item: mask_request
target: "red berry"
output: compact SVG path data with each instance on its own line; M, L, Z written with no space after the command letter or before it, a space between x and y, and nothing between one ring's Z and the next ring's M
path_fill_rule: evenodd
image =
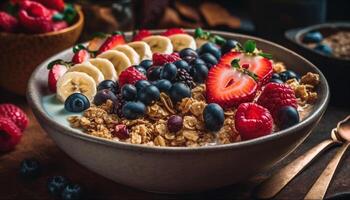
M121 124L117 124L119 125L116 125L112 133L112 134L116 136L120 139L125 139L129 138L129 132L126 126L127 125Z
M18 14L19 20L21 24L24 28L30 32L35 33L44 33L49 32L53 30L53 22L49 19L45 17L34 17L29 15L27 11L23 10L20 10Z
M56 85L59 78L67 71L67 67L63 65L57 64L52 67L53 68L49 71L48 78L48 84L50 91L56 93Z
M11 119L3 117L0 117L0 151L3 152L9 151L13 149L19 142L22 136L21 131Z
M0 104L0 117L5 117L11 119L17 126L21 131L25 131L24 130L28 125L29 120L27 116L25 113L23 113L25 112L15 105L11 104Z
M135 68L135 67L132 66L127 68L123 71L121 73L119 76L119 84L121 88L124 84L132 84L134 85L137 81L141 80L145 80L147 79L145 75Z
M63 11L65 6L64 1L65 0L35 0L33 1L39 2L48 8L56 10L61 12L62 11Z
M257 104L253 103L244 103L240 104L236 111L235 118L235 127L241 136L242 140L247 140L256 138L270 134L273 130L273 120L271 115L269 111L265 108Z
M178 53L166 54L158 53L154 53L152 57L153 63L153 65L163 65L167 63L171 63L177 61L182 59L180 58Z
M78 51L73 55L72 60L72 61L74 64L78 64L88 60L90 57L90 55L88 51L84 49L82 49Z
M10 32L14 32L17 28L19 24L17 19L14 17L4 12L0 12L0 31Z
M133 37L133 41L140 41L144 38L152 35L150 31L145 29L142 29L138 31Z
M258 104L261 105L269 110L276 121L277 121L276 117L278 112L281 107L288 106L292 106L297 109L297 99L296 99L294 90L289 86L285 84L275 83L271 82L271 83L266 84L264 88L257 101Z
M163 34L165 36L169 36L177 34L182 34L186 32L182 29L180 28L169 28L171 29L167 29Z
M47 8L40 3L32 1L26 0L22 1L19 4L20 9L22 9L28 12L29 15L35 17L43 17L49 19L51 19L54 13L56 13L56 11L53 11Z
M67 28L69 26L67 22L65 21L60 21L58 22L54 22L53 25L53 31L57 31Z
M98 51L98 55L99 54L108 50L110 50L114 48L119 45L126 44L124 36L121 34L114 34L116 35L112 35L106 39L99 49Z
M208 103L215 103L219 104L222 108L229 108L233 106L238 106L240 103L252 101L254 99L257 89L257 84L253 78L248 75L241 72L234 68L229 65L217 65L212 67L209 71L207 80L206 85L206 95Z

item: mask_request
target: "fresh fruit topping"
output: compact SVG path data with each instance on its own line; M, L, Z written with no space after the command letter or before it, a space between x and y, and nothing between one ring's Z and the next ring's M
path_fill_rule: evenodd
M156 36L149 36L143 39L143 41L147 43L150 46L152 53L158 53L167 54L171 54L173 51L173 46L170 39L167 37L159 35L154 35Z
M90 102L86 96L80 93L72 93L66 100L64 106L65 110L69 111L67 112L72 112L76 113L77 112L81 112L85 110L90 107Z
M119 93L115 96L117 96L117 101L113 103L113 108L112 112L116 114L121 118L123 117L122 107L124 106L125 102L125 100L123 98L121 93Z
M11 32L15 32L19 25L18 20L16 18L9 14L4 12L0 12L0 31Z
M108 50L98 55L97 58L103 58L109 60L113 65L117 73L117 75L120 75L121 72L130 66L131 66L131 63L129 59L124 53L114 50Z
M184 69L189 72L191 67L189 65L186 61L182 60L178 60L177 62L176 60L173 64L179 69Z
M118 79L118 77L115 69L113 64L107 59L101 58L96 58L92 59L87 60L95 67L101 71L102 75L103 75L105 80L109 80L114 81Z
M298 123L300 119L299 116L299 114L296 108L292 106L282 106L277 113L276 121L277 125L280 129L285 129L294 125Z
M181 116L177 115L173 115L169 117L167 121L167 128L169 131L170 132L175 133L181 130L183 126L183 118Z
M250 76L228 65L219 64L209 70L208 76L206 84L207 92L206 90L207 101L210 103L215 103L219 104L222 108L229 108L233 106L238 106L240 103L252 101L254 99L257 89L257 84L255 80Z
M229 39L229 41L228 39L222 47L221 46L221 51L222 55L223 55L231 51L231 50L241 46L238 41Z
M163 65L167 63L171 63L181 59L178 55L174 53L170 54L154 53L152 58L153 62L153 65Z
M123 105L122 110L123 116L128 119L136 119L143 116L146 112L146 106L141 102L128 102Z
M137 91L139 91L143 88L152 84L148 81L146 80L140 80L135 83L135 88L136 86Z
M300 76L293 71L291 70L287 70L279 73L280 78L283 82L287 82L285 81L292 79L297 79L295 80L300 81Z
M269 84L266 84L259 97L257 101L258 104L268 109L276 121L278 121L277 114L277 113L282 107L287 106L291 106L295 108L297 108L297 100L294 93L293 89L289 86L285 84L271 83L267 83Z
M115 48L116 46L125 44L126 43L125 40L124 35L120 34L116 34L109 36L101 46L99 49L97 54L100 54L104 52Z
M134 49L137 53L139 55L139 59L142 60L151 59L152 57L152 52L150 47L146 42L142 41L136 41L132 42L127 44L127 45Z
M318 44L314 49L319 52L329 56L332 55L333 51L332 49L329 45L325 44Z
M86 74L93 78L96 83L96 85L103 81L104 80L104 76L100 70L96 67L90 63L89 62L85 62L83 63L77 64L68 69L67 73L72 72L81 72Z
M202 59L198 58L195 59L190 62L190 65L202 64L206 65L206 64Z
M61 194L64 189L68 183L68 179L62 176L53 176L48 179L47 186L48 190L50 194L57 198L60 197Z
M160 75L163 67L159 66L154 66L150 67L147 71L147 76L148 80L153 81L160 79Z
M74 53L73 58L72 56L72 61L74 64L78 64L89 60L90 56L89 52L87 50L83 49L80 50Z
M177 75L175 81L177 82L181 82L185 84L191 89L195 87L196 85L194 81L193 80L192 76L184 69L178 69L177 71Z
M123 71L121 73L119 77L119 84L121 88L124 84L125 84L129 83L134 85L137 81L141 80L145 80L147 79L145 75L135 68L136 67L130 66L132 67L129 67Z
M120 139L126 139L130 137L129 132L126 126L127 125L121 124L117 124L114 129L112 133L112 134Z
M259 56L253 56L238 52L229 52L221 57L220 62L220 64L226 64L231 65L231 64L235 59L237 60L239 65L242 66L248 66L247 70L257 75L258 77L259 84L262 85L266 84L270 79L272 75L273 71L272 63L269 59Z
M220 59L221 55L221 52L219 48L214 44L210 42L209 42L207 43L206 43L199 48L199 55L201 55L205 53L208 53L214 56L217 60Z
M55 93L57 88L57 82L60 77L67 71L67 67L64 65L59 64L55 64L50 70L48 76L48 83L49 89L50 91Z
M130 84L125 84L121 89L121 93L124 99L128 101L132 101L136 99L137 94L137 90L135 86Z
M178 83L174 83L172 87L170 88L169 95L173 102L175 103L180 101L184 98L189 97L191 97L191 89L185 84L181 82L176 82Z
M65 5L64 0L34 0L38 2L39 2L48 8L60 11L64 11Z
M172 83L169 80L163 79L159 80L157 80L153 85L157 87L161 93L162 92L168 93L171 87L172 87Z
M15 147L19 142L22 136L21 131L17 126L10 118L0 117L0 152L6 152L14 149Z
M50 18L44 17L31 16L26 10L20 10L18 14L19 21L24 28L32 33L42 33L51 32L53 29L53 23Z
M202 64L197 64L193 65L190 71L191 76L192 76L194 81L197 83L204 83L206 80L207 79L209 70L208 69L206 65Z
M102 45L106 40L108 36L106 34L102 33L95 33L95 36L88 42L87 49L92 52L97 52Z
M106 80L102 81L97 87L98 92L99 91L104 89L108 89L109 90L115 94L116 94L119 89L118 82L117 82L110 80Z
M160 78L162 79L166 79L170 81L174 80L176 78L177 74L177 68L175 64L171 63L166 63L162 69L161 71Z
M146 71L153 65L153 61L151 60L146 59L146 60L141 61L139 65L143 67Z
M145 75L147 74L147 72L142 66L138 65L134 65L135 68L140 72Z
M142 102L146 105L149 105L159 100L160 96L160 92L158 88L157 87L153 85L150 85L143 88L139 91L137 92L137 96L138 100Z
M318 43L322 41L323 39L323 37L321 33L317 31L312 31L314 32L310 32L306 33L304 37L303 38L303 42L308 43Z
M256 138L270 134L273 130L273 120L269 110L257 104L253 103L243 103L238 106L235 116L235 127L241 136L242 140L247 140Z
M209 41L215 44L219 45L223 45L226 41L223 37L213 34L200 28L196 28L195 31L194 36L197 40L198 39L205 41Z
M183 60L184 58L189 56L194 58L194 59L198 57L198 54L197 53L194 49L190 48L184 48L186 49L182 49L179 53L179 55Z
M203 116L206 129L207 129L210 131L219 131L222 126L223 126L225 117L224 116L224 112L221 106L215 103L209 103L205 108L203 112Z
M282 84L284 83L281 79L277 79L273 78L269 80L271 81L270 82Z
M117 97L115 95L111 90L107 89L101 89L103 90L99 90L96 94L94 98L94 101L93 101L95 105L101 105L107 101L108 100L112 100L110 101L115 102L117 101Z
M166 37L178 34L185 34L185 31L183 29L179 28L171 28L169 29L168 29L161 35L168 36Z
M119 45L114 48L114 50L115 50L119 51L123 53L127 56L130 61L132 65L136 65L136 64L140 63L140 57L138 53L131 47L125 44L126 45Z
M35 160L37 159L26 159L21 162L20 167L20 173L21 177L29 179L37 178L41 173L41 167L39 161Z
M147 37L152 35L150 31L145 29L142 29L138 31L137 32L133 37L133 41L140 41Z
M68 184L64 189L62 193L61 198L63 200L78 200L83 199L83 191L80 185L76 184Z
M22 132L27 128L29 121L28 116L26 115L24 111L15 105L11 104L0 104L0 117L4 117L9 119L13 121Z
M168 37L171 41L173 46L173 50L177 52L178 52L186 48L190 48L195 50L196 48L196 43L193 37L187 34L175 34Z
M209 69L214 65L218 64L218 59L217 61L216 57L209 53L205 53L201 54L199 58L205 62L205 63Z

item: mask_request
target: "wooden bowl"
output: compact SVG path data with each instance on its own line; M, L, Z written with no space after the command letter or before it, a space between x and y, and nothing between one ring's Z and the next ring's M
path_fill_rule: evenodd
M35 68L47 58L61 51L74 45L81 34L84 22L84 16L80 8L77 8L78 12L78 18L76 23L60 31L40 34L26 34L0 33L0 87L19 95L25 95L27 87L27 83L32 72Z

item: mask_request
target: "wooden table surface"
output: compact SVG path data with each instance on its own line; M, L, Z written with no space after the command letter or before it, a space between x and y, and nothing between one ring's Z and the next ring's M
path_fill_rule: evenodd
M241 183L215 190L201 193L184 195L173 195L155 194L142 191L115 183L88 170L73 160L56 146L43 130L35 119L24 98L13 95L0 89L0 103L11 102L16 104L23 108L30 118L30 126L26 129L22 139L16 150L6 154L0 154L0 199L54 199L47 193L46 184L48 177L55 175L62 175L67 177L73 182L81 184L85 189L88 199L193 199L248 199L252 197L254 187L271 173L273 173L273 169L258 175ZM276 199L301 199L312 185L333 155L335 154L336 147L329 150L306 170L290 183L281 193L277 195ZM324 139L328 138L331 130L339 120L350 114L350 108L341 108L329 106L328 110L318 126L315 129L309 138L307 138L303 144L283 161L273 168L279 168L292 160ZM327 193L327 197L342 192L350 192L350 152L348 151L344 160L338 169L336 174ZM21 160L32 157L38 159L43 167L43 173L38 179L31 181L24 181L18 176L19 166Z

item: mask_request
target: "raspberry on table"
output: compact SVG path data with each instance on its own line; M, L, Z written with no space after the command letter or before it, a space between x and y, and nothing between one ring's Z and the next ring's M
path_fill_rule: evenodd
M28 125L29 120L27 116L25 113L23 113L25 112L15 105L11 104L0 104L0 117L3 117L8 118L14 122L14 123L21 131L22 132Z
M21 131L11 119L3 117L0 117L0 152L4 152L12 150L19 142L22 136Z

